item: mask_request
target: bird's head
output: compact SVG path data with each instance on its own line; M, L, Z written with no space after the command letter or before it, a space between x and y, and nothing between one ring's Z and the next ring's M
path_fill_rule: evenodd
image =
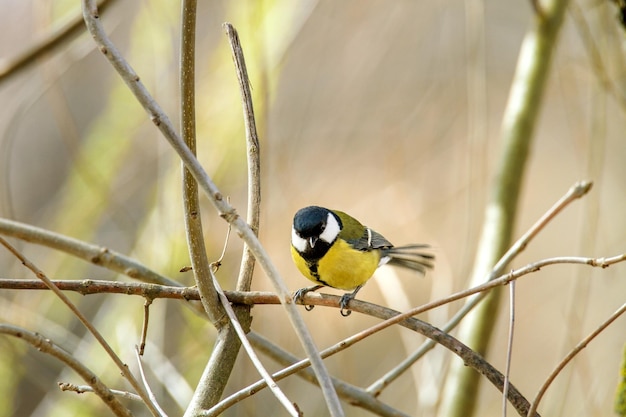
M310 206L301 209L295 214L292 229L292 244L300 253L314 257L321 257L328 249L336 239L340 232L342 227L341 219L330 210L319 206Z

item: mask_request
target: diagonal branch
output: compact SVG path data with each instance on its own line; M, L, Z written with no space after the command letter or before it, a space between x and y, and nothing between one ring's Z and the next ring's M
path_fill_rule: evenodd
M558 375L577 354L581 351L597 336L626 311L626 304L624 304L606 320L585 338L578 343L556 367L539 390L529 410L528 414L535 413L541 399L551 384Z
M56 344L48 338L42 335L17 326L6 324L0 324L0 334L6 334L23 340L31 345L39 351L50 355L56 358L74 370L93 390L111 410L116 416L125 417L132 417L133 414L119 401L113 391L108 388L91 370L69 353Z
M442 331L411 317L460 299L507 284L514 280L537 271L548 266L562 264L574 264L605 268L618 263L626 261L626 253L615 256L602 258L568 257L559 257L540 260L473 288L456 293L444 298L415 308L401 314L389 309L359 300L353 300L355 311L386 320L379 324L323 350L321 354L324 358L344 350L356 343L394 324L399 324L418 332L449 348L452 352L460 356L466 364L483 374L502 392L504 385L504 377L470 349ZM154 284L129 283L86 280L82 281L54 281L60 289L75 291L85 294L108 292L137 295L152 298L198 299L197 289L191 288L162 287ZM224 292L231 303L252 305L257 304L279 304L279 299L275 294L264 292L228 292ZM265 387L264 381L260 381L234 394L220 402L212 411L221 410ZM304 296L303 304L309 304L338 307L340 297L324 294L310 293ZM41 284L33 280L12 280L0 279L0 288L27 289L45 289ZM517 390L509 391L507 397L521 415L526 415L530 405ZM310 362L305 359L271 376L279 380L308 367ZM369 409L364 398L374 399L375 395L369 393L364 397L353 397L339 385L337 388L347 400L351 402L364 400L360 404ZM250 339L258 348L257 335L251 334Z
M571 203L587 194L592 187L592 183L588 181L581 181L572 185L566 193L535 222L509 249L499 260L490 272L486 281L492 280L502 274L505 267L518 255L524 250L534 237L542 231L546 225ZM368 391L378 395L392 382L406 371L412 365L436 345L434 341L428 340L414 352L393 369L380 378L369 387ZM482 292L467 300L465 304L442 328L443 332L448 332L455 328L467 314L487 296L487 292Z
M0 235L10 236L28 242L33 243L62 251L96 265L141 281L170 286L181 286L181 284L154 271L132 258L126 256L102 246L96 245L23 223L11 220L0 218Z
M51 51L68 42L83 33L84 26L84 22L81 15L74 17L65 24L48 34L33 45L22 51L10 59L0 61L0 83L32 65ZM99 0L99 7L105 9L115 2L113 0Z
M246 336L246 331L244 330L226 296L221 288L212 270L211 275L220 300L237 335L250 359L255 367L262 377L263 380L275 396L292 417L298 417L299 413L294 406L272 378L259 359L252 347Z
M20 260L23 265L34 273L72 312L94 337L119 369L121 373L128 381L142 399L147 407L154 416L162 416L159 409L152 402L147 392L130 371L127 366L119 357L100 333L93 325L78 309L61 290L60 291L45 274L4 239L0 237L0 243L10 251L14 256Z
M231 224L248 246L274 286L290 321L307 354L312 359L312 366L322 386L322 391L332 416L344 416L340 402L328 376L328 372L318 352L314 342L281 276L253 231L226 200L198 161L177 133L169 119L141 82L139 77L110 40L100 22L97 6L94 0L83 0L83 15L88 29L101 51L120 75L136 98L148 113L165 138L176 152L222 218Z

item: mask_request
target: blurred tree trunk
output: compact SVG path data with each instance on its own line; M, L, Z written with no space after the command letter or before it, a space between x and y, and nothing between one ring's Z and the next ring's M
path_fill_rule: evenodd
M525 37L519 56L517 67L503 119L501 134L502 149L490 200L487 206L470 286L481 284L491 274L494 266L511 245L520 191L530 145L539 114L540 106L559 31L568 2L567 0L554 0L542 5L535 3L536 10L532 27ZM459 361L453 360L444 390L439 415L447 417L466 417L473 414L479 393L480 375ZM481 354L486 353L497 317L501 289L491 292L464 321L459 331L459 339Z

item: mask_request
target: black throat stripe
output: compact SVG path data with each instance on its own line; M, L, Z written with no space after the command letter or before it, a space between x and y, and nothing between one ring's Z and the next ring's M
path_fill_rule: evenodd
M318 265L317 261L311 262L307 261L307 265L311 274L315 279L318 282L325 286L329 286L325 281L320 278L318 271Z

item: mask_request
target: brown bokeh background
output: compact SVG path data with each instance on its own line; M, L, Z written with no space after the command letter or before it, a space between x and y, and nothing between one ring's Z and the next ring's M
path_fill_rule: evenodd
M308 285L291 263L288 249L292 214L303 205L318 204L348 212L395 243L426 242L434 246L437 268L422 279L404 271L382 268L358 296L402 311L467 287L500 146L499 131L523 37L533 18L529 2L425 2L326 1L200 2L198 14L197 102L199 159L241 214L246 210L245 146L239 94L222 22L230 21L240 33L253 88L261 145L263 185L261 239L292 290ZM96 243L134 257L158 271L191 286L192 275L176 272L186 264L179 161L85 32L0 84L0 215ZM553 256L612 256L626 251L625 215L626 142L624 138L624 35L612 3L573 2L559 40L526 171L515 235L520 237L576 180L594 180L592 192L558 216L513 263L512 268ZM624 303L626 266L619 264L605 270L566 265L549 267L518 281L511 380L530 400L561 357ZM177 2L116 2L103 15L103 23L153 95L174 121L178 120L177 72L180 12ZM146 358L156 395L173 416L181 413L210 353L214 330L178 302L157 300L153 305ZM96 397L57 392L56 381L80 382L75 374L19 342L0 337L0 398L10 398L0 415L100 415L103 411ZM590 344L557 379L538 410L552 416L610 416L626 332L622 317ZM112 387L126 389L108 359L67 310L50 293L0 290L0 320L41 332L81 358ZM77 1L48 2L5 0L0 6L0 59L8 60L81 11ZM333 375L366 387L421 344L423 337L394 327L326 361ZM381 399L412 416L434 416L451 355L438 346L382 394ZM139 341L143 300L124 296L71 296L111 341L125 361L133 363L132 347ZM62 279L126 279L49 250L11 240L50 277ZM323 348L377 322L355 314L344 320L335 309L318 308L303 314L318 345ZM253 329L299 356L303 353L280 307L255 306ZM293 377L279 384L310 416L324 413L318 389ZM219 256L227 227L205 199L204 223L209 257ZM224 415L282 415L275 400L264 391ZM488 360L502 371L505 364L508 308L504 299ZM234 287L242 245L236 236L231 238L220 277L225 290ZM498 415L500 393L483 382L478 406L481 415ZM242 353L229 385L229 393L258 378ZM17 261L0 250L0 278L33 278ZM461 303L434 310L420 318L440 327ZM273 288L258 267L252 289L269 291ZM597 79L604 72L614 84L608 93ZM590 52L589 39L600 54L602 71ZM347 415L356 416L365 412L346 405Z

